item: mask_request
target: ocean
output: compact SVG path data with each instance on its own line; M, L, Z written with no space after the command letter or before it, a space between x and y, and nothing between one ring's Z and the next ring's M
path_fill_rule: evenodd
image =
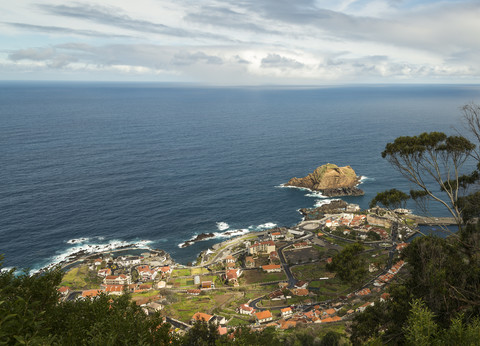
M425 131L462 132L460 121L462 105L473 101L480 102L480 86L457 85L353 86L309 88L282 87L221 88L140 83L0 82L0 253L5 255L4 266L35 269L60 260L73 251L98 246L112 249L127 243L137 243L169 252L176 261L184 264L194 261L199 252L228 237L224 232L240 230L236 234L279 226L292 226L302 219L297 209L319 205L326 200L320 196L304 190L280 187L291 178L304 176L322 164L351 165L361 178L365 196L343 198L365 208L377 192L395 187L407 191L412 187L380 155L386 143L402 135L415 135ZM180 249L182 243L203 232L214 232L217 237ZM447 215L443 209L432 205L434 215Z

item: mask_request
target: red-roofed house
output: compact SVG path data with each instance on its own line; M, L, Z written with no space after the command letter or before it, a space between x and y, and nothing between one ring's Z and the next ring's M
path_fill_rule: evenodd
M194 295L196 296L200 294L201 292L201 290L199 289L188 289L187 292L187 294Z
M246 256L245 259L245 265L247 268L251 268L255 267L255 261L252 256Z
M230 269L228 270L227 270L225 275L225 279L229 284L233 284L234 286L238 286L238 278L242 273L241 269Z
M292 292L294 295L299 296L307 296L309 293L308 289L303 289L299 288L301 289L293 289Z
M214 316L204 313L200 312L196 312L192 317L191 322L192 324L197 321L202 321L209 322Z
M249 315L253 315L251 314L255 313L255 309L251 307L246 304L242 304L237 308L237 312L241 314Z
M219 335L223 335L227 334L227 329L226 327L218 326L218 329Z
M299 249L311 247L307 242L301 242L293 244L293 246L295 249Z
M68 295L70 291L69 287L65 286L63 286L59 288L58 287L57 291L64 296L67 296Z
M205 281L201 283L201 289L203 290L214 289L215 287L214 283L211 281Z
M364 304L356 309L357 312L362 312L369 306L374 306L374 302L368 302Z
M105 293L115 295L122 295L123 293L123 285L106 285L105 289Z
M110 268L105 268L107 269L102 269L98 270L97 275L103 277L105 277L111 275L112 272Z
M91 298L98 296L103 292L101 290L97 289L94 289L90 290L86 290L82 291L82 298L92 297Z
M269 273L274 272L281 272L281 265L273 264L269 264L271 265L266 265L262 266L262 269L267 272Z
M282 317L286 317L292 315L293 313L293 309L292 311L291 307L289 307L281 309L281 313Z
M266 311L262 311L255 313L256 320L260 323L262 323L270 321L274 318L269 310L264 310Z

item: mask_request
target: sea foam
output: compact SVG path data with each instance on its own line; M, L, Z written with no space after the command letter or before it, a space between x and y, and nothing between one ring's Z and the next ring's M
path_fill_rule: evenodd
M226 230L230 228L230 225L228 223L224 222L217 222L216 225L217 225L217 229L221 231L222 231Z
M34 274L42 270L51 268L59 264L63 264L74 259L77 255L82 254L90 254L100 252L105 252L112 251L117 249L126 247L143 248L148 249L151 247L147 246L153 242L149 240L143 240L135 242L130 242L119 240L112 240L105 244L84 244L85 240L81 241L83 242L78 243L74 243L70 242L70 244L79 244L70 248L69 248L55 256L51 258L48 262L49 264L40 268L30 270L30 274ZM88 239L86 238L78 238L81 239ZM74 240L79 240L77 239L71 239Z

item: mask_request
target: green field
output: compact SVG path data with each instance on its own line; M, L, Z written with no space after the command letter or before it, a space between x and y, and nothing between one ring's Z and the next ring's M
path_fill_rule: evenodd
M243 280L246 284L252 284L269 282L276 281L281 281L286 279L286 275L283 271L279 273L266 273L261 270L249 270L244 272L242 276Z

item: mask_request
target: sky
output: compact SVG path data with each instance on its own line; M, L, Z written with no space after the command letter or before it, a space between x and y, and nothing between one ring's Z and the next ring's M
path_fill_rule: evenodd
M444 0L175 0L124 0L80 1L2 0L0 4L0 80L13 80L147 81L220 85L327 85L361 83L480 83L480 1Z

